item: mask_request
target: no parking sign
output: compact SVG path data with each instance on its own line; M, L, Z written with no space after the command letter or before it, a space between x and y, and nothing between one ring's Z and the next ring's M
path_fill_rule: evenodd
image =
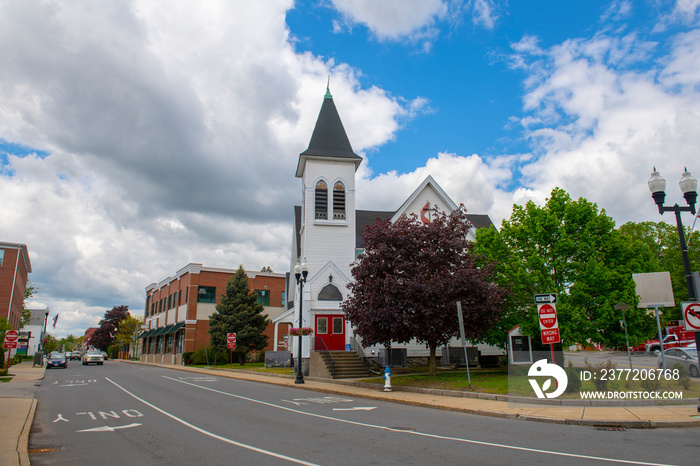
M681 305L683 313L683 317L685 322L685 327L687 331L700 332L700 303L696 302L682 302Z

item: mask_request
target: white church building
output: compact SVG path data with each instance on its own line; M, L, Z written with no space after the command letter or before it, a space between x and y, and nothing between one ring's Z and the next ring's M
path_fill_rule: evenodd
M346 319L340 305L350 294L347 286L352 280L351 270L352 264L363 250L363 229L378 219L390 218L394 221L403 215L415 214L424 222L429 222L431 210L436 206L443 211L450 212L458 207L431 176L427 177L396 211L373 211L356 209L356 191L355 174L363 159L354 153L329 90L327 90L308 148L300 154L295 176L301 180L302 201L300 206L295 206L288 286L288 310L274 320L276 332L280 323L292 323L294 327L298 327L300 311L303 325L313 328L313 335L302 337L302 358L309 359L313 352L348 350L362 344L354 334L352 326ZM308 265L308 276L300 297L294 274L295 264L305 261ZM468 218L475 228L490 227L492 223L488 215L469 214ZM428 350L424 344L396 345L406 347L408 356L427 356ZM287 348L295 353L298 347L297 337L291 337ZM376 355L380 348L368 347L362 349L367 356ZM490 347L482 347L489 354L502 354L501 350ZM469 234L474 240L474 229Z

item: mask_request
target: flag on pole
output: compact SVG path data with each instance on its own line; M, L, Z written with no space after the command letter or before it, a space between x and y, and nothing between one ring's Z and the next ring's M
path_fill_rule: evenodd
M57 314L53 319L53 328L55 329L57 322L59 314Z

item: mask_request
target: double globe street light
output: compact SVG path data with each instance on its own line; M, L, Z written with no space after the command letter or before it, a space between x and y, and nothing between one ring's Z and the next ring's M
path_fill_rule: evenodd
M655 168L648 183L649 189L661 215L665 212L674 212L675 214L687 286L690 301L695 301L696 297L689 260L686 242L680 214L683 212L689 212L694 215L696 214L695 206L697 199L697 179L685 168L680 181L679 185L688 206L680 206L676 204L672 206L664 206L666 181Z
M308 264L305 259L300 265L299 260L298 261L294 268L294 272L297 284L299 287L299 324L300 333L303 325L303 305L304 301L303 290L303 285L306 281L309 269ZM299 333L298 338L298 359L297 374L295 382L297 384L303 384L304 382L302 363L302 344L303 336Z
M690 265L685 237L680 214L683 212L689 212L694 215L696 214L695 206L697 199L697 179L690 174L685 166L679 185L688 206L680 206L676 204L672 206L664 206L666 181L655 168L648 183L649 189L661 215L665 212L674 212L675 214L684 268L689 301L696 301L696 297ZM700 332L695 332L696 347L700 348ZM697 361L700 363L700 353ZM698 406L698 412L700 412L700 406Z

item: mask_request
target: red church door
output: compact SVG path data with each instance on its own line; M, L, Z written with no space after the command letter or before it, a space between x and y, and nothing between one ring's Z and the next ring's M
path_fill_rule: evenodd
M335 315L315 315L315 341L314 350L319 351L323 350L336 351L345 350L345 321L343 316Z

